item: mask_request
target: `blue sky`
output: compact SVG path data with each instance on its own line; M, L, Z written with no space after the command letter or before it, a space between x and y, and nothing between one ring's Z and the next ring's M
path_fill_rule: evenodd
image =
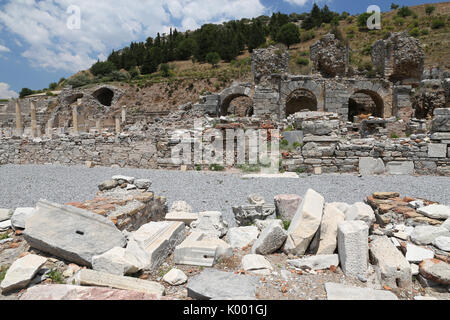
M269 15L273 12L294 13L310 12L314 0L281 0L277 1L265 0L131 0L127 1L113 0L27 0L0 0L0 99L14 97L22 88L41 89L63 77L67 77L80 70L86 69L98 59L105 59L112 49L117 49L127 45L132 41L141 41L160 32L167 32L172 25L180 30L193 29L205 23L217 23L225 20L256 17L262 14ZM347 11L353 14L365 12L369 5L376 4L384 11L389 11L391 3L410 6L439 1L413 0L393 1L355 0L351 1L335 0L316 1L321 7L326 3L331 10L339 12ZM77 22L76 11L67 9L73 5L80 9L80 28L67 28L67 21Z

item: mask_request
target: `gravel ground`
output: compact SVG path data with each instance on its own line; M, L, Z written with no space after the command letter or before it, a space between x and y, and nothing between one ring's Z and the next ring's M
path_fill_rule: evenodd
M158 195L166 196L170 206L173 201L186 200L195 211L212 210L221 211L228 222L234 225L231 208L233 206L247 203L247 196L252 193L258 193L264 196L267 202L271 202L275 195L283 193L293 193L303 195L308 188L313 188L324 196L327 202L339 201L351 203L362 201L366 196L378 191L397 191L403 196L420 197L450 205L450 178L435 176L378 176L360 177L350 174L302 175L300 179L242 179L240 174L210 172L154 170L96 167L90 168L79 166L66 167L51 165L0 165L0 208L14 208L24 206L33 206L40 198L60 203L92 199L98 190L97 185L117 174L130 175L139 178L147 178L152 180L151 190Z

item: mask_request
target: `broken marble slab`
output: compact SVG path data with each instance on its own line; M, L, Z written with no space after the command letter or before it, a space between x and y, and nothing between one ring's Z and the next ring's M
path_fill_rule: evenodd
M71 262L91 267L92 263L92 257L103 253L115 247L124 247L126 244L126 239L120 230L117 229L113 222L102 216L89 211L70 206L61 205L44 200L40 200L37 204L36 211L31 217L27 219L24 233L24 237L30 246L39 250L44 251Z
M259 220L276 219L276 210L275 205L266 204L264 205L245 205L234 207L232 209L234 215L238 226L248 226L254 224L255 220Z
M7 271L4 280L1 282L0 287L2 289L2 293L5 293L21 289L27 286L35 276L38 272L41 267L47 262L47 258L43 257L33 254L28 254L14 262Z

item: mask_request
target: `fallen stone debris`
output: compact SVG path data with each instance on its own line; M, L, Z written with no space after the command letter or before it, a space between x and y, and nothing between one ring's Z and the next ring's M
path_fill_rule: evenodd
M359 202L351 204L340 202L327 203L322 195L311 188L303 195L275 195L269 214L262 214L254 208L270 207L262 196L251 194L248 198L252 207L236 227L229 227L219 211L195 212L187 202L175 201L169 210L164 199L148 191L151 182L147 181L138 189L126 187L140 179L123 176L116 176L99 186L99 192L94 200L62 205L40 199L34 208L1 209L3 222L16 221L5 225L8 238L0 243L3 279L0 284L3 297L25 300L79 300L242 299L416 300L431 299L450 299L450 236L448 211L450 207L424 199L402 196L395 192L376 192Z

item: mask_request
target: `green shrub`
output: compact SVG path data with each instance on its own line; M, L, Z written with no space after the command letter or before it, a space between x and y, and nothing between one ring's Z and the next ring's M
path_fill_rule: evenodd
M91 73L95 76L101 75L105 75L109 74L116 69L115 65L111 62L108 61L102 62L99 61L93 65L92 66L90 69Z
M289 143L286 139L282 139L284 140L281 140L280 145L283 146L288 146L289 144Z
M430 15L435 11L436 7L429 5L427 5L425 9L426 14L429 15Z
M86 74L83 74L76 76L66 81L67 84L72 86L74 88L81 87L90 84L92 80Z
M0 240L8 239L9 237L9 233L7 232L0 234Z
M445 21L441 19L435 19L432 21L431 28L433 29L437 29L445 27Z
M402 26L405 22L405 19L400 16L396 16L394 19L394 24L398 26Z
M2 282L4 280L6 273L9 268L10 267L5 266L1 266L0 273L0 282Z
M419 28L415 27L416 28L411 29L409 32L410 35L414 37L418 37L420 35L420 31Z
M293 145L294 148L300 148L304 145L303 144L298 142L294 142Z
M422 29L421 31L421 35L428 35L429 34L429 30L427 29Z
M400 137L395 133L391 133L390 138L393 139L397 139Z
M54 282L58 284L63 284L64 282L64 280L62 272L56 269L52 269L48 274L48 277Z
M163 63L162 65L161 63L159 70L160 68L161 75L164 77L169 77L170 75L170 68L168 64L167 63Z
M206 56L206 61L214 67L216 67L220 60L221 59L220 56L217 52L209 52Z
M399 10L398 9L397 16L402 17L412 16L414 13L410 8L406 6L402 6Z
M290 226L291 222L289 221L283 221L283 225L285 230L288 230Z
M309 59L304 58L300 57L298 57L296 61L296 62L298 65L302 65L306 66L309 65L310 62Z
M370 55L372 47L369 43L368 45L367 45L363 48L361 52L362 54L368 56L366 55Z
M367 29L367 21L372 15L372 13L365 12L365 13L360 14L358 17L357 24L360 29Z
M225 168L223 166L216 164L211 164L209 167L210 170L213 171L223 171Z

